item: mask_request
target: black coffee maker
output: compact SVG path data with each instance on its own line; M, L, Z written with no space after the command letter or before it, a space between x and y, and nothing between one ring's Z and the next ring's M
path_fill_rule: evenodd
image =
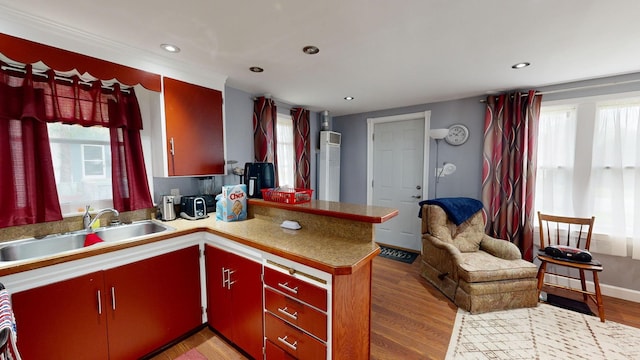
M249 198L262 198L262 194L261 189L271 188L275 188L275 172L273 163L261 162L245 163L244 182L247 187L247 193Z

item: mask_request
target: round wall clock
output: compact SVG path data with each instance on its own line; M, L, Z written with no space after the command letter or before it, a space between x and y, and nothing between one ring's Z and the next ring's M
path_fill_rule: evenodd
M456 124L449 127L449 131L446 137L445 136L445 141L450 144L456 146L464 144L468 140L469 134L469 129L465 126L461 124Z

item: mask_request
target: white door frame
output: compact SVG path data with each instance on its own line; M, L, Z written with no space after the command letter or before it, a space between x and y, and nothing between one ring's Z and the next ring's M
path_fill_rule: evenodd
M430 144L428 135L430 127L430 120L431 110L426 111L399 115L372 118L368 118L367 123L367 205L372 205L373 189L373 140L374 126L379 123L394 122L412 120L423 118L424 120L424 142L424 151L423 149L424 156L423 173L422 196L423 201L427 198L429 181L429 165L429 146Z

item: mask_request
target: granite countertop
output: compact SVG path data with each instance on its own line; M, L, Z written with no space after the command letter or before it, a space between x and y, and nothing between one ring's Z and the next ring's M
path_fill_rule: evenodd
M319 200L312 200L308 202L299 204L288 204L275 202L265 201L261 199L248 199L248 205L277 208L287 210L350 220L368 223L382 223L398 215L399 211L395 209L377 206L372 206L339 202Z
M205 231L222 236L249 246L280 256L332 273L343 273L358 265L361 261L376 255L379 251L378 245L372 241L367 242L357 241L347 236L336 236L311 231L304 226L298 230L283 229L277 222L256 218L235 222L216 221L214 216L204 220L192 221L180 219L167 223L177 229L184 227L198 226L205 228Z
M291 230L280 227L280 223L259 218L253 218L236 222L217 221L213 212L208 218L194 221L179 219L162 223L177 229L174 231L157 235L150 235L136 240L113 243L102 243L81 249L54 256L50 256L42 259L18 261L0 265L0 276L20 272L124 249L201 231L212 233L260 250L270 253L334 274L349 274L361 264L369 260L379 253L379 246L373 241L352 240L348 235L343 236L327 234L316 231L312 231L304 227L298 230Z

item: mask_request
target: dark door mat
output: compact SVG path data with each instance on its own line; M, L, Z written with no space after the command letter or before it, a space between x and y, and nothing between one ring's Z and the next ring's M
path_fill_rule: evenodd
M570 299L563 297L551 294L547 294L546 302L551 305L573 311L589 315L595 315L591 310L587 304L581 301Z
M414 262L418 255L419 254L407 251L388 247L384 246L380 246L381 251L379 256L410 264Z

